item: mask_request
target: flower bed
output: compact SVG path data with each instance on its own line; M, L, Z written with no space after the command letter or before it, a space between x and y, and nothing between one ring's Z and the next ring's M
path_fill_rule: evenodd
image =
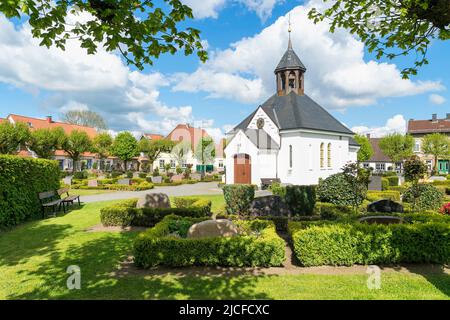
M302 265L307 266L332 265L375 264L414 263L437 263L444 264L450 262L450 223L440 222L430 222L425 218L421 224L418 219L411 223L385 225L375 224L371 225L357 222L351 223L339 223L327 221L311 222L289 222L289 232L291 236L295 254Z
M193 224L208 218L185 218L172 215L166 217L154 227L140 234L134 242L134 260L137 266L144 268L148 268L160 265L175 267L196 265L215 266L234 266L238 267L249 266L280 266L285 258L285 243L276 233L274 224L269 221L255 220L234 222L245 231L242 235L231 237L218 237L197 239L174 236L174 232L179 232L180 226L185 230Z

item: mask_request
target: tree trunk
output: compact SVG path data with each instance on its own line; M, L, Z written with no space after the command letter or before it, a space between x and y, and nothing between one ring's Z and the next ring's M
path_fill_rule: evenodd
M124 171L127 172L127 160L124 160Z
M438 157L436 154L435 159L435 173L437 176L438 172Z

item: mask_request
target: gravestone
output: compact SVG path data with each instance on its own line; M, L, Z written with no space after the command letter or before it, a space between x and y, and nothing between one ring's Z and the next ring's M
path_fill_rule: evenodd
M382 189L382 185L381 178L383 177L379 176L372 176L371 175L370 180L368 187L368 190L379 191L383 190Z
M183 180L184 176L183 174L176 174L178 175L174 175L171 177L171 181L174 182L179 182Z
M152 176L151 179L153 183L162 183L162 176Z
M160 193L149 193L140 198L137 203L136 207L139 208L169 208L171 207L169 198L166 194Z
M216 220L207 220L193 225L189 228L187 236L189 238L196 238L219 237L230 237L235 236L239 234L238 229L231 220L223 219Z
M66 185L71 185L72 183L72 176L68 176L64 178L63 179L63 183Z
M197 173L192 173L190 176L191 180L195 180L200 181L201 179L201 174Z
M383 199L370 203L367 207L367 211L370 212L392 213L396 212L397 213L403 213L404 209L402 205L396 202L389 199Z
M98 181L96 180L88 180L88 187L98 187Z
M118 182L119 185L131 185L131 179L125 178L123 179L119 179Z
M276 195L269 195L255 198L252 202L250 206L250 215L255 216L289 216L290 212L287 206L280 196Z
M432 176L428 179L431 181L445 181L446 179L446 177L440 176Z

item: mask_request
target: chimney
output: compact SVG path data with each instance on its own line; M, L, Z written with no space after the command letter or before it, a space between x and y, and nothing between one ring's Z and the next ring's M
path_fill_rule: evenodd
M371 134L369 133L367 133L366 136L369 140L371 136Z
M437 114L432 114L432 121L435 122L437 121Z
M450 120L450 113L447 113L446 115L446 119L449 120Z
M52 120L52 116L47 116L46 119L48 123L52 123L53 121Z

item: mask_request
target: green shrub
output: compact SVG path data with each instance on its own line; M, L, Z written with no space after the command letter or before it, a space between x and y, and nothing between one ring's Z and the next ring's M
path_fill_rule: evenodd
M392 190L382 191L378 191L370 190L367 192L366 199L371 202L380 200L385 199L389 199L395 201L400 201L401 196L399 191Z
M77 172L76 171L73 175L73 179L83 180L84 179L88 179L88 172L85 170Z
M320 215L321 219L325 220L329 220L346 219L346 217L350 217L354 214L353 210L351 206L347 206L337 205L330 203L324 203L318 202L316 203L316 207L315 209L316 213Z
M435 210L439 209L443 201L444 197L443 193L438 190L435 186L428 184L420 184L416 187L418 188L417 192L418 196L415 201L416 210L420 211L427 210ZM403 195L403 201L414 204L414 193L415 195L414 187L409 187Z
M119 171L112 171L111 173L111 177L114 178L120 178L118 177L122 176L123 173Z
M223 186L223 192L226 205L226 210L228 214L248 215L250 206L254 198L255 192L255 187L252 185L236 184L238 185L227 185Z
M316 200L316 190L315 186L304 186L297 185L293 186L287 186L285 193L285 200L286 204L290 210L293 215L312 215L314 212L314 208Z
M397 176L397 175L395 171L387 171L383 172L382 176L384 177L388 177Z
M440 180L436 180L432 182L433 185L438 186L449 186L450 188L450 181L445 180L441 181Z
M134 261L138 267L148 268L160 265L174 267L198 265L211 266L234 266L238 267L251 266L278 266L282 264L285 258L285 243L276 233L273 223L269 221L256 220L236 222L242 230L247 230L245 234L232 237L225 237L203 238L198 239L177 237L170 235L174 220L183 219L175 216L167 216L153 228L140 234L134 242ZM184 218L185 221L191 221L191 225L200 220Z
M60 185L59 177L60 173L58 165L56 161L40 159L27 158L5 155L0 155L0 228L17 225L31 218L40 216L41 212L41 206L38 197L38 192L53 191L58 189Z
M338 173L330 176L324 180L320 180L319 184L317 188L317 196L319 201L324 202L332 203L338 205L349 206L353 205L354 200L354 193L351 186L342 173ZM363 200L364 196L361 194L361 198L359 202Z
M270 187L270 189L274 195L278 195L279 196L283 199L285 199L286 193L286 187L282 186L281 185L281 184L277 182L273 182Z
M389 184L389 188L391 186L398 186L399 184L399 177L397 176L391 176L387 177L387 179Z
M176 208L199 208L203 210L205 216L207 216L211 214L211 208L212 204L210 200L200 198L190 197L173 197L173 202Z
M445 264L450 261L450 224L429 222L430 223L398 224L388 225L356 223L351 224L333 223L307 223L289 222L289 232L292 238L295 255L302 265L307 266L332 265L375 264L416 263L434 263Z
M382 191L385 191L389 189L390 184L388 178L381 178L381 185Z
M397 191L401 193L399 194L402 194L407 190L408 186L404 185L400 185L402 186L389 186L387 191Z
M142 172L138 174L138 177L142 179L146 179L147 175L147 173L144 173Z
M126 174L126 178L130 179L133 178L133 172L129 171L127 171Z
M101 216L100 214L102 224L106 226L138 226L149 227L153 226L160 221L166 216L174 214L184 217L204 217L207 215L206 210L206 206L202 206L185 208L136 208L136 204L137 200L128 200L100 209Z

